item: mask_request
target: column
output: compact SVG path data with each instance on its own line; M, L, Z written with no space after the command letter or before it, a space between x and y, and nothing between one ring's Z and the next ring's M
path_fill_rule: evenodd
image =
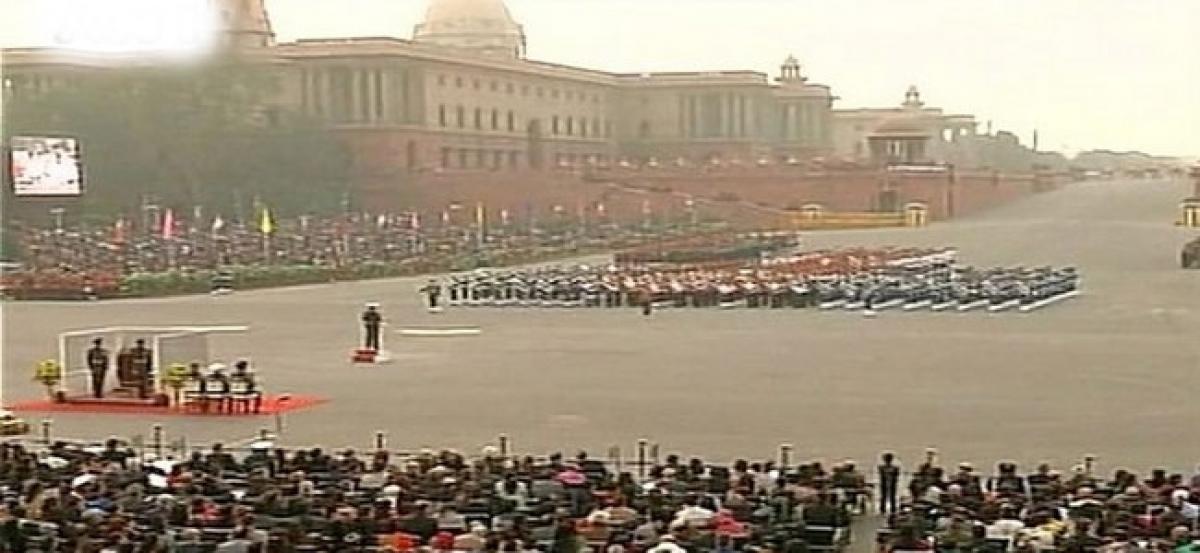
M388 91L390 88L388 85L392 72L390 69L376 69L375 72L377 86L375 90L377 110L375 114L377 121L388 121L388 112L389 102Z
M686 121L686 96L680 93L677 98L678 120L678 135L682 138L687 136Z
M743 138L746 137L746 101L747 99L745 95L738 95L738 136Z
M727 93L723 93L721 96L721 119L720 117L721 129L720 136L725 137L729 137L731 134L731 117L732 113L731 104L731 95Z
M755 125L756 125L756 121L754 99L753 95L745 98L746 102L745 110L746 114L746 136L754 136L757 132Z

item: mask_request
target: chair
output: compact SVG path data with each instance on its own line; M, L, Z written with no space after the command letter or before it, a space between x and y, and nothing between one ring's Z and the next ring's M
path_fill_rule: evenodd
M236 412L239 407L246 413L259 413L261 410L263 395L256 383L252 378L235 378L231 379L230 401L230 412Z

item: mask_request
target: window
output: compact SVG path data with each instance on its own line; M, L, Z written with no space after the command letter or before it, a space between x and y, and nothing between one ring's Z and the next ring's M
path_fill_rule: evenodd
M566 134L571 137L574 133L574 119L571 117L566 117Z
M593 134L597 136L603 135L603 132L600 120L599 118L593 118L592 124Z
M445 75L439 75L438 78L438 85L443 87L447 85L447 80Z
M537 87L536 91L536 95L540 98L544 96L544 89L541 87Z
M510 132L515 132L515 113L511 110L507 112L507 130Z
M582 118L580 121L580 136L586 138L588 135L588 122L586 118Z
M497 82L495 81L491 81L489 87L490 85L490 91L494 92L498 91L499 86Z
M480 90L481 86L481 84L479 80L474 78L473 83L473 88L476 90Z
M455 81L457 89L458 88L462 88L463 86L463 81L462 77L457 77Z
M498 110L494 109L491 112L491 130L499 130L499 114Z
M509 167L513 168L517 168L519 164L519 151L511 151L508 153L509 159Z
M551 98L554 99L558 99L560 95L560 91L557 89L553 89L551 93Z
M475 108L474 113L474 127L477 129L483 129L483 118L482 113L483 113L481 108Z
M649 138L651 131L650 121L642 120L639 126L639 137L643 139Z
M457 122L457 126L462 129L465 125L465 108L461 105L456 107Z
M560 121L559 116L553 116L552 119L552 131L551 131L553 135L557 135L559 132L559 125Z
M440 166L444 169L449 168L452 150L448 147L441 147L441 161Z
M571 91L566 91L565 96L565 100L572 100L575 94Z
M458 154L459 168L468 168L468 150L464 149L459 149Z
M441 104L438 108L438 118L439 126L443 127L447 127L447 112L445 104Z
M524 96L528 96L529 94L530 89L529 85L522 85L521 90L521 95Z
M507 83L506 86L506 92L511 95L514 94L515 86L511 83Z

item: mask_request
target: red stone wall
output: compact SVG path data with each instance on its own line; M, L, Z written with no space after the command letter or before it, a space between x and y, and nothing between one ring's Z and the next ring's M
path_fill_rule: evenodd
M433 222L452 205L462 206L451 211L454 218L473 218L476 204L483 203L491 220L498 220L501 209L515 222L534 217L544 220L549 217L597 218L596 205L604 204L606 217L627 221L644 221L648 209L652 217L690 217L684 205L687 197L698 198L696 209L702 214L742 221L778 217L771 212L816 203L833 212L898 211L908 202L928 203L931 218L942 219L965 215L1008 202L1045 188L1034 175L1002 175L994 173L890 173L870 168L846 168L819 170L803 166L673 167L584 171L562 170L433 170L428 160L440 158L438 142L424 133L388 132L351 132L346 137L355 157L358 196L364 208L373 211L417 210Z

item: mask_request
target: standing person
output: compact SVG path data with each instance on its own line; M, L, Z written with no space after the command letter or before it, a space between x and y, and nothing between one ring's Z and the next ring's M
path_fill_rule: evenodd
M369 303L361 318L364 325L365 333L365 342L364 347L377 352L380 348L380 328L383 321L382 315L378 310L379 304L375 303Z
M104 394L104 387L107 373L109 366L109 351L102 347L103 342L102 338L94 338L93 345L87 352L87 364L92 377L91 379L93 394L95 398L102 398Z
M144 339L137 339L135 342L135 347L130 350L130 359L133 376L136 382L138 389L138 398L143 399L148 397L153 368L152 349L146 348Z
M900 467L895 462L895 455L890 452L884 452L881 457L882 462L878 467L878 471L880 495L880 514L897 513L897 498L900 475Z
M428 304L427 306L429 311L437 311L441 309L440 303L440 299L442 292L442 286L440 282L436 280L430 280L426 286L420 290L426 294Z

